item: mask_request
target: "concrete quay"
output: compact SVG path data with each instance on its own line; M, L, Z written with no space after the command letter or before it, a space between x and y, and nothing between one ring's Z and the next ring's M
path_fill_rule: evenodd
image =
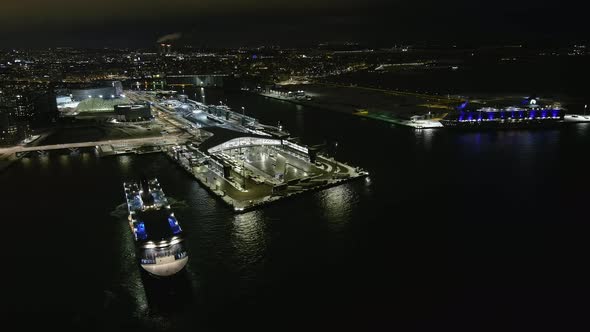
M192 167L192 166L182 162L176 158L173 152L167 150L166 155L195 179L205 188L215 196L236 212L241 213L249 211L274 203L298 196L307 193L318 191L367 177L369 173L359 169L322 156L318 157L320 163L331 169L331 173L322 174L297 181L292 180L282 185L277 185L263 184L256 188L252 188L244 192L237 189L233 184L223 177L210 171L207 167L201 166Z

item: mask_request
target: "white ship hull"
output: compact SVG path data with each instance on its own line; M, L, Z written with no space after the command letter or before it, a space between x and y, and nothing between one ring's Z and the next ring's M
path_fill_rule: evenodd
M153 275L160 277L168 277L173 275L181 271L186 265L188 261L188 256L181 259L175 260L174 257L170 257L171 259L166 260L167 256L156 262L156 264L141 264L141 266L144 270Z

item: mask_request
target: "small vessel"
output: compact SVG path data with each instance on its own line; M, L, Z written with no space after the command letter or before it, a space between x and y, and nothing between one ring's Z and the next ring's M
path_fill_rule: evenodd
M183 269L187 263L188 257L184 241L183 230L171 209L168 201L157 179L142 178L140 182L128 182L124 183L125 196L129 213L128 219L130 228L136 243L136 253L140 266L150 274L159 277L165 277L174 275Z

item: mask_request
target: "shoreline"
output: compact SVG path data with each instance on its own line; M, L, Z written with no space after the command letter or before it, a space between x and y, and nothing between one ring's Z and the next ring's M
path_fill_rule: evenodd
M443 128L442 124L440 122L432 120L417 120L421 122L414 122L410 120L395 117L391 117L383 112L384 113L368 114L355 114L354 111L350 113L343 110L339 110L326 106L318 105L314 103L307 103L306 101L289 98L286 98L265 93L253 93L260 96L277 100L289 102L293 104L318 109L324 111L336 112L338 113L345 114L361 118L365 118L388 123L403 127L416 129Z

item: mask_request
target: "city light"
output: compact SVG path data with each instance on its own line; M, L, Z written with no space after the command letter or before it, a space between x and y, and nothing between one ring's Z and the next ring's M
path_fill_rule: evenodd
M590 143L588 72L590 61L587 15L583 2L371 1L193 1L77 1L6 0L0 11L0 181L3 191L5 259L5 330L36 323L43 330L64 329L222 330L281 329L370 330L383 326L388 330L583 330L587 323L587 276L580 272L587 262L589 163L584 159Z

